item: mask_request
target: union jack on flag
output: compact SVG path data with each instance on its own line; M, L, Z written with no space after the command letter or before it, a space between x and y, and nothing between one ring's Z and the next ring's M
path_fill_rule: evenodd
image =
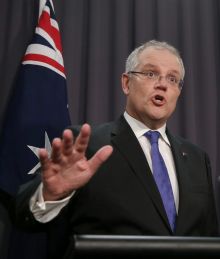
M35 30L35 39L33 43L29 45L23 59L23 64L30 64L42 66L46 67L50 69L59 74L65 78L64 65L63 63L62 50L60 35L59 31L59 27L54 14L53 3L47 0L41 13L38 25Z

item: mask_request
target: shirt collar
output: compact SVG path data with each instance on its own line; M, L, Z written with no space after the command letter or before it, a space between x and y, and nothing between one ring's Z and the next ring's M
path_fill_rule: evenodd
M126 120L130 126L133 131L135 135L138 139L144 135L147 131L152 130L149 128L144 124L138 120L131 116L125 111L124 114L124 116ZM158 132L160 132L160 134L163 140L170 146L170 143L166 134L166 125L165 123L162 127L157 129Z

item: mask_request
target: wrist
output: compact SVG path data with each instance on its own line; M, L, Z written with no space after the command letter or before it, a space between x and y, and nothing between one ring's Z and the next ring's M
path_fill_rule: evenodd
M68 191L60 193L52 193L48 191L43 187L42 193L44 201L57 201L62 200L68 197L72 194L73 191L71 190L72 191Z

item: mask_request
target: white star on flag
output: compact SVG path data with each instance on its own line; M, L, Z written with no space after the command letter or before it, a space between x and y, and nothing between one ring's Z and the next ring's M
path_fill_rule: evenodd
M47 151L50 158L51 155L51 144L49 138L47 134L47 132L45 132L45 148ZM38 158L39 160L39 152L40 148L32 146L27 145ZM41 165L40 166L40 161L36 166L29 171L28 174L34 174L37 170L38 169L39 169Z

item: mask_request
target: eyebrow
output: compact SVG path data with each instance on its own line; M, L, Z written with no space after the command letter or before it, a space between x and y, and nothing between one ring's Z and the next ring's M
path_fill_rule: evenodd
M144 65L143 68L144 69L149 68L153 68L158 69L158 66L155 65L150 63L148 63ZM179 75L180 75L180 72L174 69L173 69L168 72L170 73L171 72L176 74Z

